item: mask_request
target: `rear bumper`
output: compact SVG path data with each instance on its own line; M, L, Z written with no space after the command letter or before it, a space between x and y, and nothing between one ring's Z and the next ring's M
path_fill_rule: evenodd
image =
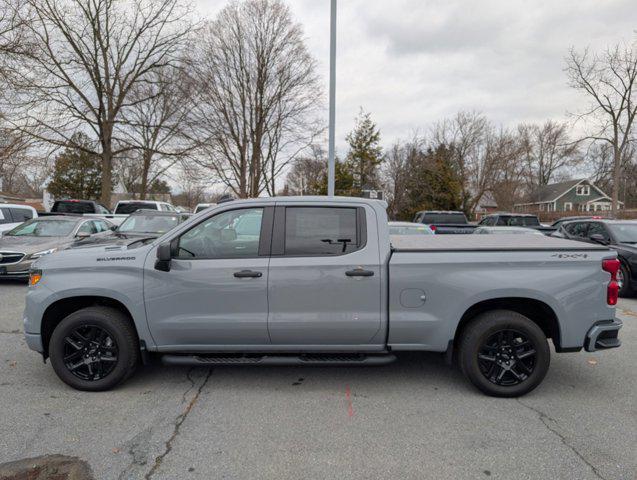
M584 346L586 351L592 352L605 349L616 348L620 346L621 342L618 337L618 333L623 324L621 320L616 319L597 322L587 333Z

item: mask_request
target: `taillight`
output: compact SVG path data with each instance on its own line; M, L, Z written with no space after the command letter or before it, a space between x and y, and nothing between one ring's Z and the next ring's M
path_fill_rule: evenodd
M619 291L619 285L617 281L617 274L620 268L620 261L616 259L607 259L602 261L602 269L607 272L611 274L611 279L607 287L607 304L612 306L616 305L618 301Z

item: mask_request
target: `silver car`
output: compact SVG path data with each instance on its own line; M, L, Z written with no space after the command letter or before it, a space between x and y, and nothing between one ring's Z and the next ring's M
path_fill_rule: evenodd
M83 217L63 216L38 217L27 221L0 236L0 278L28 278L29 270L32 262L41 257L69 247L79 240L88 238L94 235L107 235L114 225L104 219L87 219Z

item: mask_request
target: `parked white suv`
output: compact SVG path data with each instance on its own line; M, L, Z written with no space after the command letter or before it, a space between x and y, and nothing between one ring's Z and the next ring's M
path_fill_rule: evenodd
M138 210L145 209L171 212L175 212L177 211L174 206L169 203L165 202L145 200L122 200L117 203L114 214L130 214Z
M0 232L9 231L26 221L38 217L36 210L31 206L20 204L0 204Z

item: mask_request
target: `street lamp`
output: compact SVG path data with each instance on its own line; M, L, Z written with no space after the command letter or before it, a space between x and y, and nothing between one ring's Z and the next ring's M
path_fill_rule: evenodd
M335 192L335 91L336 77L335 73L336 69L336 26L337 0L331 0L330 44L330 76L329 99L329 135L328 158L328 196L334 196Z

